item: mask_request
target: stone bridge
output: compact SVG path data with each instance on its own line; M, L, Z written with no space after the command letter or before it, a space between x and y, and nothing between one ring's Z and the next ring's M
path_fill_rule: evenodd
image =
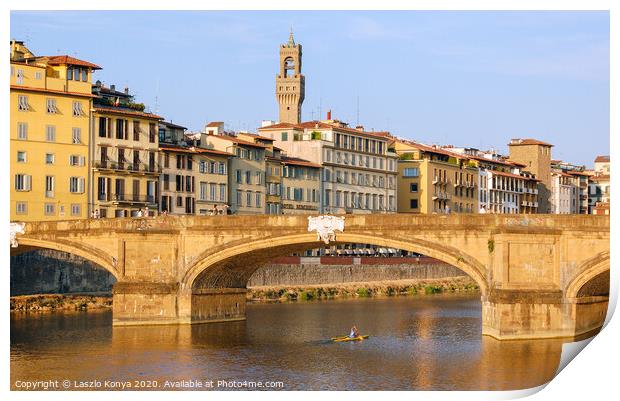
M567 337L587 336L600 328L605 318L608 303L610 258L609 216L542 215L378 215L347 215L343 232L336 232L334 244L361 243L412 251L444 261L462 270L477 282L481 291L483 333L501 339ZM308 232L308 216L161 216L154 218L99 219L26 223L11 250L13 254L44 248L67 252L86 258L112 273L117 279L113 292L113 324L171 324L217 322L244 319L246 283L256 268L273 258L322 246L315 232Z

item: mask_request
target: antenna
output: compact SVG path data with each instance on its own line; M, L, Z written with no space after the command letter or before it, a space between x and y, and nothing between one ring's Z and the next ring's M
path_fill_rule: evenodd
M356 113L356 125L359 126L359 95L357 95Z
M322 115L322 97L320 97L319 104L319 108L318 112L319 116L318 115L318 120L320 120Z
M158 99L160 80L158 76L156 83L156 87L155 102L155 113L158 114L159 112L159 106Z

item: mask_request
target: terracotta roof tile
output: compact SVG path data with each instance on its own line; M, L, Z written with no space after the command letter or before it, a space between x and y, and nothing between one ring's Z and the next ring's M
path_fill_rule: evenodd
M108 112L116 114L126 115L163 120L163 117L159 116L155 114L142 112L133 110L121 109L122 108L109 107L97 106L93 109L98 112Z
M531 177L527 177L511 173L501 172L503 171L490 170L486 170L490 173L497 175L516 178L527 180L538 181L541 181L537 179Z
M321 168L321 165L299 158L293 157L283 156L281 159L283 164L303 166L317 168Z
M208 137L219 138L241 145L249 146L254 147L265 149L267 146L247 141L241 140L231 136L227 135L208 135Z
M171 144L163 143L159 143L159 150L164 151L178 152L182 153L203 154L210 154L226 156L236 156L233 154L216 150L197 147L187 147Z
M344 132L366 135L385 139L390 136L388 132L384 131L372 132L374 131L362 131L354 128L346 127L340 127L334 124L325 123L320 121L307 121L299 124L283 123L283 122L259 128L258 131L284 128L291 129L289 128L302 130L303 129L329 129Z
M82 60L66 55L59 55L55 56L48 56L36 57L39 59L46 59L49 65L61 65L66 64L83 66L93 68L91 69L98 70L103 68L95 64Z
M610 156L600 155L599 157L598 155L594 161L595 163L604 162L610 162Z

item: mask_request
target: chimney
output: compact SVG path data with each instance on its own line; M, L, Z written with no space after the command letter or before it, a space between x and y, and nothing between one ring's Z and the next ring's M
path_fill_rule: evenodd
M129 89L127 85L124 89L124 93L128 95L129 93Z
M331 110L328 110L327 113L327 120L331 120L332 119L331 114Z
M115 91L115 85L113 84L110 85L110 90L113 91Z
M355 128L357 129L355 130L362 131L363 133L364 129L363 125L357 125Z

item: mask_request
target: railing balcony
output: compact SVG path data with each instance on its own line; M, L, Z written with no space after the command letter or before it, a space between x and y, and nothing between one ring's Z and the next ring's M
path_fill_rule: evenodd
M153 195L124 194L101 194L101 193L97 195L99 200L116 202L131 203L153 204L157 204L156 197Z
M162 169L158 164L154 163L130 162L125 162L103 161L97 160L99 161L95 161L95 167L99 169L105 169L119 171L137 172L150 173L161 173Z

